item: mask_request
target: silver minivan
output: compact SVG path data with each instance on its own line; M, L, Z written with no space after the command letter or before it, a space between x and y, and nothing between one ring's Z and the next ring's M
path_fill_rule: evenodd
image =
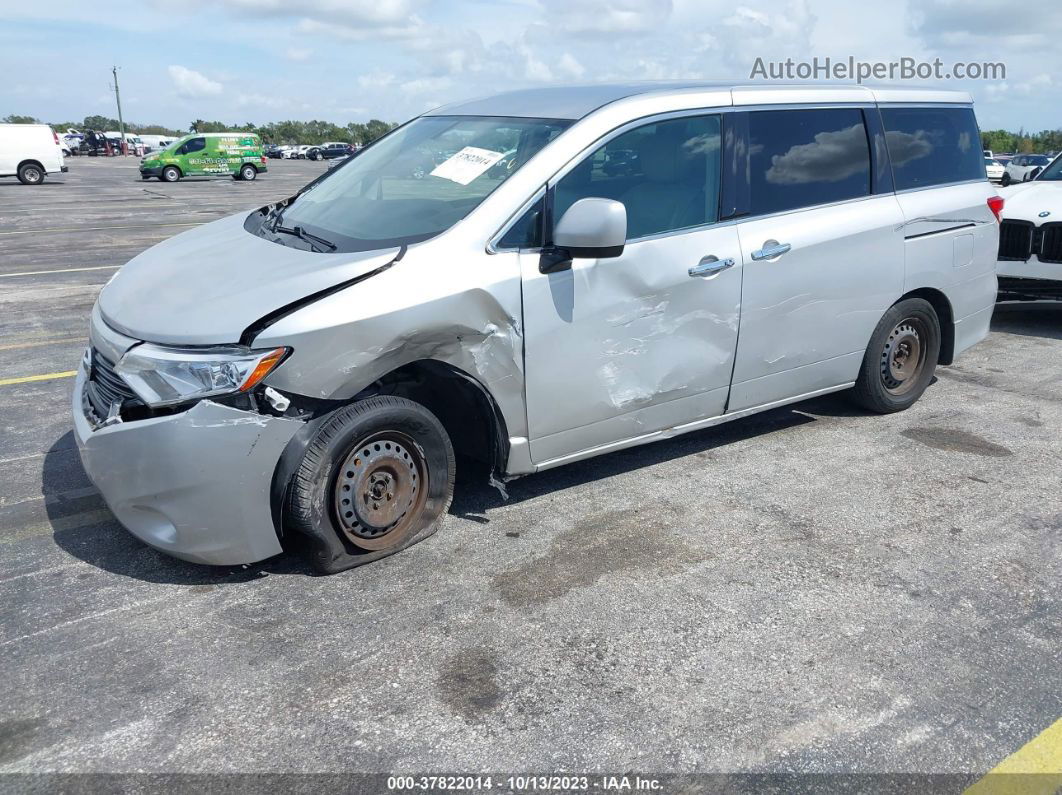
M854 87L647 83L528 89L440 108L403 125L288 199L180 234L134 257L104 288L92 313L90 341L76 380L73 417L84 467L117 518L142 541L180 558L207 564L245 564L297 547L323 572L340 571L393 553L432 534L450 504L457 459L483 462L492 484L582 459L703 428L840 389L873 413L904 410L921 396L935 371L987 334L996 293L999 199L987 180L970 96L962 92Z

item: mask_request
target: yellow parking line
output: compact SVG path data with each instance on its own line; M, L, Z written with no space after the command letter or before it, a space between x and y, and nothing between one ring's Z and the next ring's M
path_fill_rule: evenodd
M76 375L78 371L66 371L61 372L4 379L0 379L0 386L4 386L18 384L41 381L63 378L72 377Z
M964 791L964 795L1042 795L1054 795L1062 789L1062 719L1060 719L1001 762L977 782Z
M190 223L170 223L135 225L113 226L85 227L53 228L49 228L30 230L23 230L0 232L0 235L10 235L35 234L45 232L74 232L108 230L135 229L147 229L161 227L187 227L201 225L205 222L194 222Z
M121 267L117 265L111 266L111 265L106 266L78 267L72 268L32 271L8 273L4 273L0 274L0 278L41 275L57 273L62 273L92 271L108 269L117 269Z

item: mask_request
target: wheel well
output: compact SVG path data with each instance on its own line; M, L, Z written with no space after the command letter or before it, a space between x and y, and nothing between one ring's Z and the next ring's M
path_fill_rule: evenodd
M183 177L183 170L178 166L174 164L167 164L169 165L163 166L162 171L164 171L168 168L172 168L176 170Z
M954 339L955 333L953 312L950 302L944 293L933 288L920 288L907 293L898 300L902 300L910 298L921 298L929 302L933 307L940 323L941 335L941 342L938 363L942 365L952 364L954 352Z
M41 169L42 172L46 172L46 170L42 163L33 159L28 159L19 163L17 167L16 171L20 171L24 166L29 165L34 165Z
M437 417L443 425L458 456L481 464L490 470L490 474L505 472L509 449L508 436L503 417L489 392L472 376L448 364L432 360L422 360L408 364L389 373L358 395L357 399L379 394L389 394L407 398L423 405Z
M253 163L246 162L241 165L241 169L247 166L249 166L254 169L257 173L259 169L258 170L258 166Z

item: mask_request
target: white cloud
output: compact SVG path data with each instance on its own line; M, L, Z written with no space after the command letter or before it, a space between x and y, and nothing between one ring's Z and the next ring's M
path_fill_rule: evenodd
M298 47L289 47L284 52L284 57L293 61L303 61L307 60L312 56L313 52L311 49Z
M223 92L223 84L210 79L198 72L179 65L170 65L167 70L179 96L189 98L199 98L218 95Z
M659 26L670 16L672 9L672 0L583 0L576 2L569 0L544 0L545 23L559 32L610 34L640 34Z
M421 4L415 0L215 0L220 4L239 11L251 11L278 16L313 19L347 25L362 25L383 26L401 24L411 16Z

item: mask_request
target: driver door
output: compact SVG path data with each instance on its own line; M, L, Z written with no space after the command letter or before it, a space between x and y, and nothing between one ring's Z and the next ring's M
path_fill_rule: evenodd
M555 219L580 198L599 197L620 200L627 210L628 239L621 257L604 259L575 258L569 270L542 274L537 251L521 252L525 341L526 400L531 458L537 464L550 464L603 448L627 446L656 432L724 413L737 342L741 281L741 258L735 226L717 223L720 181L720 116L702 115L642 124L617 134L572 169L550 189ZM622 170L606 166L620 159L627 165Z

